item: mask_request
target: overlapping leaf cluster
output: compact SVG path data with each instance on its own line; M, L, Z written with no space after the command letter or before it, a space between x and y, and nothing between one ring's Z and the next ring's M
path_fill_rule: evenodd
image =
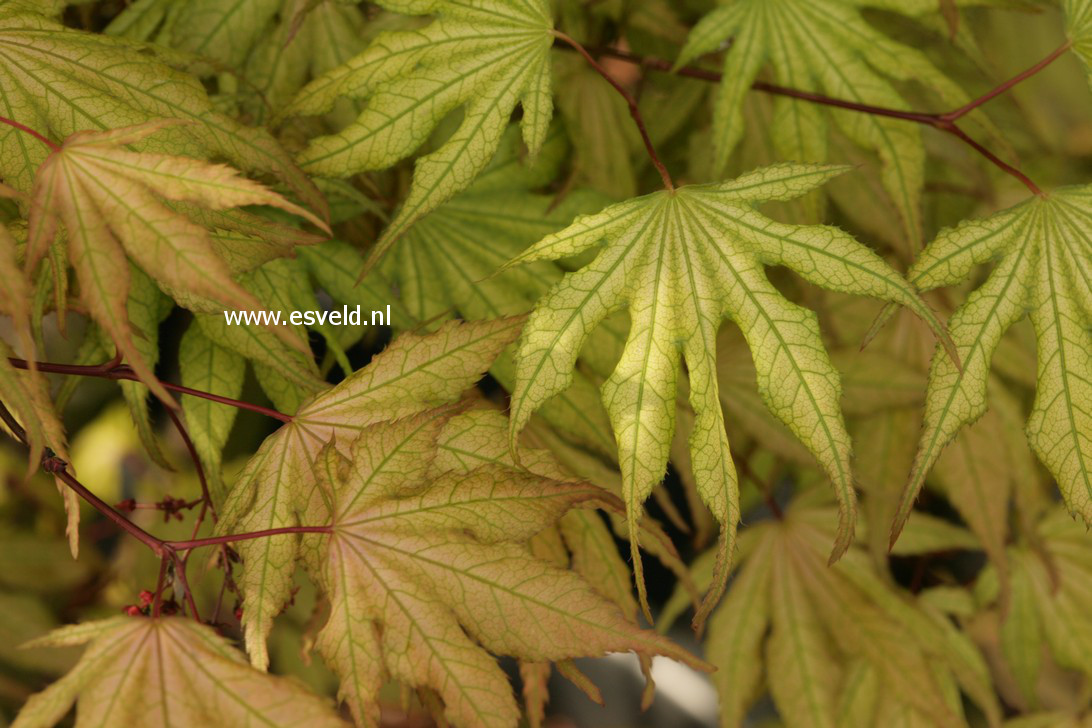
M34 551L33 559L1 562L0 726L14 694L24 703L14 726L91 725L380 725L417 708L452 726L539 726L546 722L554 670L602 701L574 660L633 650L650 688L654 655L713 672L721 726L744 726L771 705L785 726L998 726L1083 725L1092 714L1086 523L1092 523L1092 222L1085 73L1066 51L1092 66L1092 3L1063 0L1041 17L992 0L759 0L612 2L522 0L138 0L131 3L0 0L0 396L5 427L31 450L28 470L105 473L88 451L111 463L134 521L184 489L197 516L162 528L215 549L138 555L79 535L80 502L60 479L67 516L20 474L0 497L0 556ZM42 370L116 379L158 482L94 436L95 392ZM1057 45L1051 71L971 101L1015 69L993 63L1013 46ZM48 576L76 593L64 603L26 574L65 546L82 561ZM297 324L287 314L361 306L362 325ZM663 631L692 609L696 649L639 625L657 618ZM229 324L224 309L281 313L279 322ZM19 654L5 646L75 619ZM500 658L513 658L523 688L520 702ZM101 618L151 586L127 617ZM102 510L111 487L89 483ZM666 567L645 574L642 550Z

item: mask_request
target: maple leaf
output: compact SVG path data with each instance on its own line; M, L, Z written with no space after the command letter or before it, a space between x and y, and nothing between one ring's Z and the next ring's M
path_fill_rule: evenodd
M572 476L551 452L536 448L523 448L519 465L513 459L506 440L508 421L501 412L486 410L473 410L453 416L445 423L437 438L437 450L432 460L430 474L457 473L468 474L483 466L504 469L523 475L529 472L554 481L572 481ZM557 559L559 565L569 565L588 580L596 590L619 606L628 620L636 623L638 606L633 596L629 569L619 556L611 533L596 514L583 509L575 509L562 516L553 535L563 542L562 557ZM663 543L674 556L670 541L665 536L646 530L648 540Z
M244 358L206 336L196 322L188 328L180 341L178 359L182 386L230 398L238 398L242 393L246 364ZM210 491L216 503L220 503L226 495L221 475L222 450L226 444L238 411L233 407L197 397L183 396L180 403L184 413L188 431L209 478Z
M265 674L247 665L243 655L208 627L183 618L133 618L128 616L64 627L31 644L35 646L72 646L91 642L77 664L66 676L29 698L13 724L13 728L48 728L60 722L76 702L76 727L159 724L165 726L223 725L242 726L312 726L339 728L347 726L325 701L291 680Z
M861 10L876 4L867 0L748 0L721 4L695 25L676 63L677 68L732 41L723 58L724 73L714 101L714 168L722 171L744 131L743 100L763 67L772 65L776 83L803 91L820 92L845 101L902 109L909 108L893 82L918 81L955 109L968 100L958 86L938 70L921 51L888 38L861 18ZM856 144L876 152L883 166L882 182L901 216L906 235L916 250L922 238L921 207L925 154L919 127L899 120L841 110L829 110L830 117L840 130ZM779 158L807 162L824 162L828 159L827 120L819 106L787 98L777 98L770 133ZM890 8L910 16L936 11L936 2L900 3Z
M307 206L325 216L325 201L319 191L266 130L246 127L214 109L199 80L170 66L177 59L168 51L148 44L77 31L39 13L47 10L46 4L30 2L0 4L0 56L4 60L0 78L0 113L54 138L63 138L80 131L118 128L170 117L194 122L143 142L140 150L198 157L221 157L246 170L273 175L290 186ZM15 129L8 127L0 128L0 176L20 190L29 191L35 170L47 155L44 148Z
M129 276L128 298L126 307L127 319L133 334L133 343L143 362L153 371L159 360L159 326L170 313L174 306L173 301L162 293L154 281L135 265L130 264L128 268ZM147 402L149 389L139 382L126 381L119 384L133 419L136 430L141 442L152 461L168 471L175 470L160 448ZM117 350L103 330L96 326L94 332L101 340L102 360L109 359L110 354L105 353Z
M1054 683L1052 676L1062 674L1060 670L1073 670L1087 676L1092 674L1092 624L1086 607L1089 598L1088 577L1092 564L1088 554L1086 529L1066 516L1064 509L1054 507L1032 526L1035 546L1028 543L1010 545L1011 587L1007 596L1002 591L998 572L990 567L979 576L974 586L975 600L1001 618L989 622L994 633L989 640L999 646L1004 668L1012 672L1020 700L1029 708L1051 703L1043 687Z
M593 485L566 483L494 464L430 474L438 436L451 414L448 408L370 427L355 441L347 463L332 444L321 457L317 505L309 510L309 520L332 519L331 536L306 535L303 541L312 554L307 560L330 599L331 617L316 639L319 650L342 679L341 697L348 702L359 724L374 726L380 722L376 696L387 674L404 684L435 689L444 702L444 716L457 726L516 726L521 718L508 679L488 652L539 662L601 655L609 651L637 650L647 655L664 654L702 668L702 663L661 636L637 628L578 575L534 556L525 543L556 522L573 507L610 500L603 490Z
M159 397L172 401L153 376L150 366L133 341L126 308L129 286L127 255L175 299L207 311L225 308L261 309L259 302L232 280L228 266L216 255L205 228L169 207L166 201L177 200L217 210L245 205L270 205L304 217L324 228L322 220L261 185L241 177L229 167L209 164L195 159L129 151L123 147L137 142L178 121L159 121L103 132L77 132L44 161L36 176L32 195L27 266L32 271L57 236L59 222L64 222L68 252L80 283L82 298L95 321L109 334L130 365Z
M860 489L866 493L865 515L870 524L893 523L922 429L922 411L930 361L935 349L934 340L920 323L903 312L868 351L838 351L833 357L846 380L845 412L854 416L849 428L859 454L855 464ZM990 410L978 423L960 432L935 465L926 484L945 496L980 542L974 548L983 550L1006 580L1006 544L1009 538L1009 512L1014 492L1037 479L1026 475L1037 467L1022 431L1023 416L1018 399L996 377L989 387ZM875 527L868 532L873 555L886 561L891 530ZM859 343L859 333L842 331L845 342ZM865 318L875 313L868 309Z
M346 62L363 50L369 38L375 34L359 9L346 3L318 0L144 0L130 5L112 20L105 33L159 44L214 61L216 68L235 69L243 81L235 92L243 111L256 123L265 122L277 110L282 109L308 81Z
M436 19L421 30L382 33L362 54L307 85L289 106L284 115L313 115L327 111L338 98L365 100L368 105L355 121L335 135L314 139L298 160L307 172L318 175L346 177L363 171L387 168L416 151L449 112L462 108L461 124L440 147L416 161L414 180L399 212L376 243L365 264L370 268L413 223L468 186L491 160L516 103L523 105L522 134L533 157L546 138L552 113L549 54L554 39L551 6L543 0L513 3L502 0L428 0L385 0L379 4L388 9L414 15L431 13Z
M1062 0L1061 5L1064 13L1066 34L1072 44L1073 50L1081 60L1087 71L1090 85L1092 82L1092 3L1088 0Z
M930 373L925 412L925 423L910 479L904 491L890 539L895 542L929 470L962 427L979 419L986 410L990 364L1004 332L1027 314L1035 331L1038 362L1036 397L1026 430L1030 446L1055 478L1070 510L1092 524L1092 317L1092 236L1088 228L1092 209L1092 186L1060 188L1044 198L1037 197L984 219L969 220L942 231L926 249L907 275L921 291L964 281L977 265L993 260L996 266L983 284L971 293L949 320L950 331L963 363L962 372L941 356L935 357Z
M429 335L403 334L364 368L306 402L289 423L267 438L237 479L225 503L219 529L222 534L299 525L299 514L307 504L317 477L312 463L323 448L332 441L347 452L363 430L376 423L400 419L453 402L479 379L500 352L516 337L523 320L510 318L478 323L450 323ZM239 584L242 591L247 650L256 666L264 670L269 663L265 644L274 616L288 600L292 574L299 552L299 538L290 534L238 543L237 549L245 561Z
M492 162L471 187L444 204L413 226L394 246L379 268L398 289L408 310L420 322L438 322L456 315L472 321L526 313L563 275L563 269L553 262L540 262L494 275L502 265L539 239L568 225L577 213L594 211L604 202L599 195L574 192L561 201L529 190L553 179L568 147L558 129L552 132L532 169L520 159L518 129L510 126ZM614 453L606 415L599 403L593 383L579 374L574 386L543 407L542 416L572 438L602 454ZM510 355L503 354L490 371L505 388L512 389L515 367Z
M0 313L9 316L20 354L30 362L29 372L17 372L8 359L17 354L0 338L0 390L3 394L3 404L13 411L24 431L28 448L28 473L36 472L47 449L65 461L68 457L64 428L50 398L49 384L36 368L36 348L32 331L32 297L30 287L17 258L17 244L7 227L0 223ZM57 485L63 499L67 516L66 530L73 559L79 552L79 498L58 480ZM0 183L0 197L16 199L21 196L14 190Z
M14 410L27 434L29 450L28 464L32 473L37 468L45 448L49 447L61 457L66 457L65 450L64 430L50 402L48 384L34 368L25 373L17 372L8 361L14 353L4 341L0 340L0 390L4 395L4 404ZM5 225L0 225L0 313L10 317L16 340L23 356L33 362L36 357L31 324L31 290L16 257L16 242ZM0 185L0 195L4 195L9 191Z
M268 262L238 277L239 284L259 301L262 307L282 315L280 326L258 323L228 324L222 312L196 315L196 320L205 336L249 360L261 387L280 411L291 414L296 411L303 402L329 386L323 380L309 348L300 349L285 345L285 333L290 335L289 341L305 341L308 335L306 326L286 321L291 311L320 310L320 306L308 279L305 266L298 260L280 258Z
M716 377L715 340L722 319L731 318L742 330L753 355L764 403L812 452L832 480L840 502L840 525L831 560L844 553L852 539L856 505L849 462L850 442L838 406L841 385L821 342L815 314L785 300L764 275L763 265L784 265L825 288L899 302L914 311L944 338L943 327L902 278L872 252L835 227L781 225L761 215L754 207L760 202L795 198L843 172L844 168L779 164L724 183L665 191L612 206L595 215L579 217L569 228L544 238L508 265L576 255L606 240L606 246L586 268L568 275L540 300L521 338L510 428L511 447L534 410L571 384L573 363L589 333L609 314L627 306L632 323L624 354L601 392L615 432L623 478L623 495L634 535L644 500L664 475L675 427L674 416L680 352L687 365L695 421L689 444L698 491L722 528L718 577L696 620L699 625L723 590L739 515L737 478L727 442ZM633 561L641 578L636 539L632 539Z
M721 698L721 725L738 726L765 684L786 724L806 726L883 726L904 722L913 725L966 726L957 692L960 687L982 708L992 726L1000 723L1000 709L991 688L987 666L968 638L950 625L945 617L893 590L877 571L863 549L853 547L839 564L830 569L823 561L833 510L815 490L802 494L785 510L784 519L759 521L748 530L749 545L725 599L709 621L708 658L717 668L712 678ZM918 553L936 547L926 542Z

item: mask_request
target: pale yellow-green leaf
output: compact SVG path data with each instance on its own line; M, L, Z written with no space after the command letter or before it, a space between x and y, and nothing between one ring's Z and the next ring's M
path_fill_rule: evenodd
M319 487L333 514L333 532L330 536L307 535L304 540L322 543L322 581L338 620L325 626L317 638L326 658L349 686L346 697L359 723L378 725L377 680L372 667L377 656L393 678L407 684L434 689L443 701L445 718L457 726L514 726L520 714L507 679L489 653L514 656L531 662L556 661L631 649L647 654L664 654L700 667L702 663L662 637L635 627L611 604L575 574L534 557L525 543L578 505L608 498L597 486L559 482L502 466L484 465L467 472L450 471L429 477L429 463L435 450L436 428L447 416L441 410L371 427L355 442L347 464L331 445L321 457Z
M178 356L181 382L184 386L224 397L238 398L242 392L246 362L238 355L207 337L196 323L190 325L181 339ZM214 503L222 502L226 494L221 472L222 452L232 428L237 412L236 408L198 397L181 396L181 404L190 436L205 469Z
M762 673L762 642L774 608L770 602L771 556L772 549L770 543L764 543L748 557L746 566L741 568L722 604L708 622L707 659L718 668L712 678L720 699L720 725L727 727L740 726L749 708L759 693Z
M870 601L837 571L823 568L821 553L806 547L793 550L794 565L798 572L798 577L806 586L808 595L839 646L848 653L864 658L879 674L887 692L897 695L899 701L928 717L933 726L962 726L959 707L950 705L942 687L934 675L934 667L924 645L906 639L905 628ZM848 565L843 569L850 572L853 567Z
M58 141L80 131L126 127L164 118L188 120L192 125L172 129L138 144L139 151L207 158L225 158L238 167L263 174L272 174L287 184L312 209L324 215L325 202L309 178L293 163L290 156L267 131L247 127L215 110L198 78L172 68L170 54L155 46L74 30L37 13L45 9L30 2L0 7L0 56L3 60L0 78L0 113ZM30 190L34 171L48 154L45 146L12 127L0 129L0 172L6 181L24 192Z
M713 678L721 698L721 725L740 726L748 704L766 687L785 726L860 726L864 728L886 728L894 714L921 726L966 726L958 691L962 690L981 710L990 726L1000 725L1001 712L984 659L968 638L944 615L895 588L862 548L851 548L842 561L832 567L825 565L825 552L834 528L830 498L822 489L810 489L787 506L782 519L758 521L743 532L744 551L736 578L730 583L725 600L711 618L707 644L710 660L718 669ZM699 583L712 579L712 554L706 554L697 565Z
M861 658L850 664L843 678L837 710L837 725L870 725L874 723L879 695L879 678L874 668Z
M852 420L850 430L857 455L854 465L858 485L864 496L862 509L866 522L872 526L868 530L866 542L876 562L885 565L888 559L889 535L886 525L893 521L906 475L913 462L915 438L920 431L921 423L920 413L915 409L903 408Z
M526 469L543 477L561 481L572 479L572 475L547 451L525 448L521 453L520 464L516 464L506 444L507 420L500 412L486 410L474 410L454 417L446 424L437 441L438 451L432 464L436 472L469 472L483 464L509 468L516 472ZM632 595L630 570L618 553L612 534L597 514L584 510L573 510L563 516L557 526L565 553L565 563L571 563L573 570L585 577L599 593L618 605L629 620L636 622L638 606Z
M210 628L181 617L162 619L120 617L64 628L37 642L42 645L65 646L91 642L79 661L67 675L26 701L12 728L48 728L60 722L75 703L77 707L77 728L105 728L122 725L137 726L155 724L165 726L229 725L242 727L307 725L328 728L347 726L326 701L291 680L264 674L247 665L243 656Z
M956 550L975 550L980 548L980 543L970 531L948 521L924 513L917 514L912 524L908 523L902 538L890 548L890 554L898 556L908 556ZM880 532L883 533L883 522L880 522Z
M159 359L159 324L169 313L172 307L170 300L165 297L152 279L135 266L130 265L130 286L127 306L128 320L135 333L134 344L145 362L154 369ZM154 463L169 471L175 469L162 451L147 402L148 388L139 382L120 382L119 386L129 408L138 435L145 450ZM108 339L103 341L103 348L108 350L112 345Z
M577 191L560 200L526 190L540 181L538 171L511 164L515 155L513 126L495 160L471 188L455 197L415 225L395 245L380 269L397 287L403 301L417 320L436 323L454 316L475 320L527 313L537 299L561 278L563 272L554 262L542 261L494 275L503 264L543 237L564 227L580 212L590 211L603 201L601 196ZM541 416L573 440L608 456L614 452L607 419L592 382L579 375L573 387L545 405ZM504 387L512 388L516 367L507 354L498 360L491 373ZM565 147L556 134L550 137L545 154Z
M31 324L31 296L29 283L16 258L16 242L6 227L0 224L0 313L9 316L18 352L13 350L0 338L0 392L4 403L18 418L28 436L29 456L28 463L32 472L37 468L44 448L48 447L63 458L67 458L63 426L50 401L48 383L37 371L18 372L9 364L8 357L18 355L32 361L37 358Z
M976 423L963 430L943 453L935 465L934 476L964 520L979 539L986 554L998 567L1003 579L1007 574L1005 551L1008 534L1008 518L1014 480L1013 469L1007 452L998 445L1005 441L1004 425L997 413L990 411Z
M337 134L313 140L300 157L300 164L311 174L346 177L363 171L387 168L418 150L445 115L460 108L463 116L457 129L439 148L417 160L413 184L399 212L370 253L368 265L373 265L412 224L469 185L491 160L515 105L523 105L523 136L533 156L545 140L552 112L549 53L554 38L550 6L543 0L521 2L445 0L421 4L390 4L391 9L414 14L432 13L436 20L419 30L383 33L361 54L306 86L287 109L287 115L315 114L327 111L337 99L347 97L367 102L359 118Z
M963 92L920 51L890 38L865 21L861 11L876 3L865 0L744 0L719 5L696 24L675 65L682 66L731 42L724 54L723 79L716 91L714 103L714 168L721 171L744 133L743 100L762 69L771 65L776 83L802 91L822 93L845 101L902 109L910 109L895 85L912 79L925 85L944 103L955 109L968 101ZM904 233L916 250L922 239L921 201L925 156L919 128L904 121L834 109L828 115L845 135L858 145L876 152L882 163L883 185L901 215ZM826 119L816 105L790 99L778 99L771 133L780 158L801 162L827 162ZM921 12L901 5L891 9L910 14Z
M1089 81L1092 85L1092 3L1087 0L1062 0L1061 4L1064 12L1066 33L1074 51L1082 61L1089 74Z
M1081 186L1058 189L1045 198L1037 197L984 219L973 219L941 232L910 270L910 280L922 290L961 282L980 264L996 260L991 273L950 318L949 326L964 366L959 370L944 356L935 357L930 375L923 430L917 455L892 534L895 540L927 475L945 447L964 426L979 419L986 410L990 362L1004 332L1027 314L1035 331L1038 364L1037 395L1027 427L1028 439L1037 456L1053 474L1069 510L1092 523L1092 310L1092 188Z
M260 309L258 301L232 280L227 265L214 252L207 229L167 206L166 201L180 201L215 210L248 205L271 205L305 217L322 227L325 223L269 189L239 176L235 170L195 159L129 151L125 148L179 122L161 121L103 132L77 132L44 162L35 177L31 207L27 263L32 270L56 238L60 221L64 223L69 254L81 285L81 295L93 318L109 335L129 364L160 399L171 400L152 375L151 366L133 339L126 308L130 286L127 256L172 296L191 306L195 300L214 302L223 308ZM275 333L292 341L284 331L274 329Z
M1019 553L1014 559L1009 592L1007 612L1003 617L1000 633L1002 650L1008 664L1011 668L1024 699L1033 707L1037 704L1036 690L1043 654L1043 636L1035 601L1034 583L1036 578L1028 571L1036 569L1041 572L1042 564L1033 556Z
M573 159L578 183L584 183L616 200L634 197L638 191L636 170L633 158L635 151L642 149L641 140L630 118L626 103L584 59L576 55L557 57L554 63L557 77L558 109L568 128L573 145Z
M836 688L840 675L830 643L814 610L794 572L787 546L775 538L769 547L775 551L771 567L769 604L770 608L771 629L766 648L766 664L778 667L767 671L767 680L772 697L783 713L789 726L804 728L835 728Z
M239 105L258 124L265 122L291 99L308 80L348 61L363 49L371 35L359 8L328 0L197 0L181 2L174 0L143 0L131 4L112 20L104 33L161 44L213 61L215 69L238 73L243 82L236 89Z
M298 525L300 513L309 500L316 481L312 463L321 449L331 442L346 452L365 428L378 422L395 420L458 400L463 391L474 385L496 357L517 335L523 319L505 319L478 323L450 323L429 335L404 334L369 364L337 385L316 395L296 412L292 421L268 438L248 463L228 495L220 523L221 533L248 531ZM264 641L272 626L272 619L288 599L300 539L293 535L282 535L239 543L236 547L246 562L239 582L242 593L247 648L253 663L263 670L269 663Z
M597 214L579 217L570 227L546 237L512 261L510 265L574 256L607 242L592 262L567 276L540 300L520 341L510 432L511 447L532 413L573 381L573 363L593 328L611 314L626 308L632 323L623 356L603 388L603 399L615 432L623 478L623 492L633 532L646 498L663 478L673 435L676 393L682 358L689 373L689 397L696 419L690 439L691 460L699 492L722 528L719 576L697 620L699 624L722 592L739 515L738 490L718 393L715 353L716 332L725 318L740 326L755 360L759 389L767 406L818 459L834 485L841 505L840 527L831 558L844 553L852 538L855 499L849 462L850 444L839 409L840 383L821 341L815 314L784 299L765 276L764 265L788 266L811 282L830 289L895 301L912 309L944 337L943 327L909 285L877 256L837 228L778 224L754 209L760 201L794 199L845 169L802 165L778 165L724 183L680 188L614 205Z

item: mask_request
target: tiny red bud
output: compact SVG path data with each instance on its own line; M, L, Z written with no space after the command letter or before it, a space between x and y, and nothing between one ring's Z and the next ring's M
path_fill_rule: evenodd
M143 616L143 612L139 606L133 605L129 605L123 608L123 613L131 617Z
M243 617L243 611L242 607L237 607L234 611L234 615L237 620L241 621Z

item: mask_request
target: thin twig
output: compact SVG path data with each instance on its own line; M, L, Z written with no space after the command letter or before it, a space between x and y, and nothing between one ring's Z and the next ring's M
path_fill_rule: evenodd
M967 104L959 109L943 114L942 118L952 121L957 120L985 103L1002 94L1046 68L1064 53L1072 47L1072 41L1068 40L1037 63L994 88L990 91Z
M200 624L202 621L186 577L186 562L173 547L168 546L168 553L172 561L174 567L175 595L178 596L178 591L181 590L184 603L186 604L192 618Z
M1042 190L1022 171L998 158L995 154L968 135L953 122L950 126L943 129L963 141L985 158L1006 173L1022 182L1032 193L1039 197L1045 196Z
M157 602L161 599L164 570L168 559L174 567L174 577L189 611L194 620L201 621L193 595L186 578L186 560L181 554L202 546L219 545L291 533L332 533L331 526L297 526L184 541L168 541L157 538L126 518L83 485L67 469L69 464L48 450L42 457L42 467L68 486L104 517L148 547L161 561L161 578L157 590ZM24 429L4 404L0 401L0 420L23 445L29 447L29 439Z
M204 470L194 444L191 439L186 428L177 413L172 408L166 408L168 415L184 443L196 470L201 488L203 504L195 523L191 538L195 536L204 520L206 514L210 514L214 523L218 522L218 517L212 500Z
M43 467L52 473L100 513L117 526L139 540L154 552L158 557L162 558L167 550L163 541L157 538L120 514L99 498L67 471L67 464L57 458L53 458L53 463L43 463Z
M140 381L139 376L128 366L110 362L100 365L74 365L37 362L33 365L41 372L66 375L85 376L115 380ZM292 416L262 406L164 381L157 380L159 384L168 390L259 413L286 423L292 422ZM14 367L20 369L30 369L30 364L25 360L9 357L9 363Z
M555 37L575 50L619 93L626 102L631 116L636 124L649 156L653 164L659 173L667 190L671 191L675 189L673 181L668 171L657 154L636 101L632 95L599 63L591 53L578 42L569 36L559 31L554 31Z
M1043 70L1070 48L1071 42L1067 41L1037 63L960 108L944 113L924 113L858 103L760 81L751 84L754 90L844 110L889 118L925 125L957 137L994 165L1026 186L1034 194L1041 197L1045 194L1029 177L1014 166L1003 161L980 143L974 140L956 124L957 120ZM672 63L666 60L652 57L644 57L614 48L594 49L597 54L636 64L649 69L715 83L722 81L722 73L688 66L675 69ZM585 49L579 49L587 56L591 54Z
M334 530L329 526L290 526L237 534L230 534L221 536L183 541L169 541L165 544L178 551L184 551L210 545L219 545L280 535L291 534L330 534Z
M158 576L156 589L153 600L152 611L152 617L159 617L162 603L162 595L165 585L165 576L169 561L165 558L161 558L160 563L160 568Z

